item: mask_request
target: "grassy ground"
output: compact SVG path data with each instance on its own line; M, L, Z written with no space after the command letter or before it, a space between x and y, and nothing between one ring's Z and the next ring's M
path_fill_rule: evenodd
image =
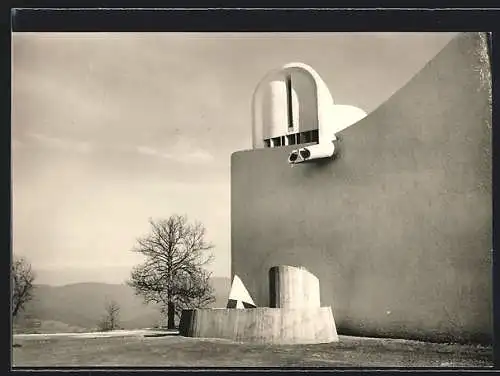
M27 336L14 338L13 359L13 366L38 367L76 366L186 367L426 367L492 367L492 347L464 345L435 344L413 341L351 337L341 336L340 342L331 344L281 346L234 343L226 340L188 338L175 335L159 336L136 335L127 337L82 338L61 336L53 337Z

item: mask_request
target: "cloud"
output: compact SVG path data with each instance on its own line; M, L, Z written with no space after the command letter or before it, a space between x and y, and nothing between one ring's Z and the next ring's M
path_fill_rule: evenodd
M196 164L202 164L211 162L214 158L212 154L207 151L191 145L184 141L176 143L173 147L164 148L168 152L161 151L156 148L142 145L136 147L136 151L140 154L169 160L183 163Z
M75 151L81 153L88 153L92 150L92 146L87 142L80 141L49 136L43 134L37 133L28 133L27 135L31 138L46 146L59 149Z

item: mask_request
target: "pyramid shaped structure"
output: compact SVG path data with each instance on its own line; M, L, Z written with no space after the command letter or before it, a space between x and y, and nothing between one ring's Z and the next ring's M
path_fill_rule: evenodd
M239 277L235 274L232 284L227 304L227 308L237 308L241 309L248 308L255 308L256 306L248 291Z

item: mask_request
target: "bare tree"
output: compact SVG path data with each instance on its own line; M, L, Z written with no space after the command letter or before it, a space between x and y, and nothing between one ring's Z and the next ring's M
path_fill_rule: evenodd
M189 223L186 216L173 215L168 218L156 221L150 220L151 232L145 237L138 239L137 244L133 251L145 256L145 262L137 266L132 270L131 277L128 283L134 288L137 295L141 295L147 303L154 303L161 304L163 311L167 313L167 327L170 329L175 327L175 316L180 314L181 310L185 308L197 308L205 306L215 301L214 292L209 282L211 274L203 268L214 259L207 251L211 249L213 245L205 241L205 227L199 222Z
M99 329L102 331L106 331L115 330L119 328L119 317L120 307L113 299L106 304L106 313L99 324Z
M11 311L14 318L25 308L26 303L30 301L33 297L35 274L32 270L31 264L25 258L19 257L15 257L11 266L11 278L12 300Z

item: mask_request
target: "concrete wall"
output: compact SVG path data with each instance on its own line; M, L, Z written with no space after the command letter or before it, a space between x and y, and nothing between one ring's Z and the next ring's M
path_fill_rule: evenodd
M266 308L261 307L248 309L205 309L183 310L179 326L179 335L188 337L211 338L220 338L244 342L253 342L269 344L312 344L338 342L338 337L332 312L331 307L305 307L298 309Z
M377 335L437 340L447 339L490 342L492 335L492 283L491 268L492 228L491 171L491 114L487 75L490 70L477 33L458 36L405 86L383 105L359 122L339 133L339 155L336 159L291 167L286 163L291 147L234 152L231 162L232 273L240 277L258 306L269 306L268 270L275 265L304 266L320 280L322 306L332 306L339 334Z

